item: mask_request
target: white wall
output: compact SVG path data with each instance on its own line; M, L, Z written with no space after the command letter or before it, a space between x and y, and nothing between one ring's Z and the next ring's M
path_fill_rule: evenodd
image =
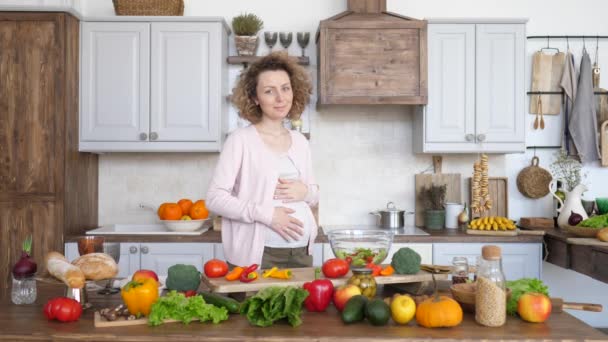
M432 163L430 155L416 155L411 152L413 108L404 106L336 106L315 111L314 106L308 112L315 172L321 187L320 220L322 224L373 223L368 211L383 207L387 201L393 201L401 208L414 210L414 174L427 169ZM137 204L143 202L155 204L184 197L196 198L204 196L218 154L105 154L100 157L100 178L99 219L101 224L109 223L148 222L156 220L154 214L138 209ZM448 0L406 1L388 0L388 10L417 18L460 17L528 17L527 35L608 35L605 16L608 11L608 3L601 0L561 1L547 0L474 0L458 1ZM254 12L265 21L264 31L303 31L316 32L319 22L346 9L346 0L313 0L305 1L255 0L186 1L186 15L203 16L223 16L229 23L232 17L243 12ZM531 149L525 154L498 155L490 157L490 176L509 176L510 218L517 219L522 216L551 216L552 199L548 196L540 200L527 200L516 190L515 177L522 168L528 166L533 153ZM552 291L568 300L599 302L608 308L608 299L601 293L608 293L608 285L595 281L585 281L583 286L577 285L581 275L545 264L544 276ZM528 115L529 131L527 135L528 146L558 146L561 117L546 117L547 127L542 133L532 130L533 115ZM585 167L589 189L586 198L608 195L607 177L608 171L595 164ZM464 177L470 177L476 155L444 156L443 172L460 172ZM86 16L113 15L111 1L81 0L82 10ZM593 326L608 326L608 314L576 314ZM608 39L600 42L600 66L608 74ZM554 150L537 150L542 166L548 168ZM527 47L529 56L547 42L529 40ZM311 42L306 53L316 62L315 45ZM579 55L582 41L572 41L570 45ZM300 50L294 41L289 54L299 54ZM587 48L594 53L595 41L587 41ZM232 66L230 70L234 77L239 71L239 66ZM564 50L565 41L551 43ZM267 50L263 42L258 53L265 54ZM608 89L608 75L600 82ZM316 73L314 65L309 67L312 73ZM231 41L231 50L234 55L234 45Z

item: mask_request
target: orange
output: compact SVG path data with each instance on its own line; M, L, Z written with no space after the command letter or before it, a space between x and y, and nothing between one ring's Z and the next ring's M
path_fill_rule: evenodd
M162 219L163 215L164 208L170 203L166 202L164 203L162 203L159 208L158 207L157 213L160 219Z
M208 218L209 214L208 210L205 205L205 201L203 200L197 200L192 206L189 213L191 218L194 219L204 219Z
M182 216L182 210L180 206L178 204L174 203L168 203L164 208L162 214L161 219L166 220L179 220Z
M186 214L187 212L188 214L193 203L190 199L180 199L177 203L181 208L182 209L182 213Z

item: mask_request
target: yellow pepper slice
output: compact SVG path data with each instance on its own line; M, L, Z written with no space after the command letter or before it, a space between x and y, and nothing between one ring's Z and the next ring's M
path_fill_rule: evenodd
M272 274L278 270L278 267L273 267L269 270L267 270L262 274L263 278L267 278L272 276Z
M278 279L290 279L292 275L292 271L289 269L280 269L282 270L277 270L270 275L270 277Z

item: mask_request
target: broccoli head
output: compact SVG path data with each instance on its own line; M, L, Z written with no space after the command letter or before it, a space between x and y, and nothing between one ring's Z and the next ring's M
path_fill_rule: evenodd
M406 248L401 248L394 254L392 258L391 265L394 269L396 273L401 274L415 274L420 271L421 259L420 255L412 249L405 247Z
M200 284L200 272L192 265L177 264L169 267L168 272L166 283L167 288L171 290L184 291L193 290L197 290Z

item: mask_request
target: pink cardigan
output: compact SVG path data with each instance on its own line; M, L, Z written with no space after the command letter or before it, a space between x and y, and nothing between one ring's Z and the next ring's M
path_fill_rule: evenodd
M274 190L278 182L278 155L267 147L253 125L238 129L231 133L225 143L206 195L206 204L211 212L222 216L222 226L221 230L224 255L227 261L236 265L247 266L254 263L261 264L264 249L265 233L271 223L274 210L273 199ZM288 155L294 162L301 175L301 181L308 185L308 194L305 200L312 207L318 203L318 189L313 176L310 148L307 139L298 132L290 131L292 144L288 151ZM315 225L311 230L308 253L312 255L312 247L319 228ZM307 211L312 217L312 210Z

